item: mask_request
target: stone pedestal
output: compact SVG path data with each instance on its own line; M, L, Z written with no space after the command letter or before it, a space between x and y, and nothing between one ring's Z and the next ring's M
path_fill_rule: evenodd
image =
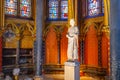
M64 73L64 77L65 79L63 80L80 80L80 66L79 62L65 62Z
M35 75L34 80L43 80L43 77L37 76L36 77Z
M15 75L14 78L14 80L19 80L19 76L17 75Z

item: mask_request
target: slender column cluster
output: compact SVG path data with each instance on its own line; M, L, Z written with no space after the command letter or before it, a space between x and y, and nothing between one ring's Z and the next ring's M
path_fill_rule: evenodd
M36 61L35 59L36 62L36 71L35 75L37 76L41 76L42 74L42 34L43 20L43 1L45 0L36 0L36 15L35 13L36 17L36 21L35 19L36 23L36 42L35 46L36 50L35 48L36 52L35 50L36 54L35 52L36 56L35 55L36 59L35 57Z
M110 55L111 69L111 80L120 80L120 0L110 0Z

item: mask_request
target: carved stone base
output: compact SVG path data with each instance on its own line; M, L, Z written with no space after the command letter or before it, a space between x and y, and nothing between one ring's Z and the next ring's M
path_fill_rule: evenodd
M43 77L39 76L35 76L34 79L35 80L43 80Z

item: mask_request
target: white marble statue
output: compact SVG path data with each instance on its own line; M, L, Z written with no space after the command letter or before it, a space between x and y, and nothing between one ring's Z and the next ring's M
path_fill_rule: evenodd
M69 26L68 32L66 36L68 39L68 44L67 55L68 61L73 61L78 60L78 39L79 31L77 26L75 26L75 22L74 19L70 19L70 28Z
M13 75L16 76L17 75L18 76L20 72L20 68L18 67L17 67L13 69Z

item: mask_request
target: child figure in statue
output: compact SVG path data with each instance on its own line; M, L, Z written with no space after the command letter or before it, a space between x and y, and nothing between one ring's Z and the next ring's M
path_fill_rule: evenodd
M75 22L74 19L70 19L70 29L69 27L68 32L66 36L68 39L68 46L67 53L68 61L74 61L78 60L78 39L79 31L77 26L75 26Z
M13 72L14 80L19 80L19 77L20 69L18 65L16 65L16 66L13 70Z

